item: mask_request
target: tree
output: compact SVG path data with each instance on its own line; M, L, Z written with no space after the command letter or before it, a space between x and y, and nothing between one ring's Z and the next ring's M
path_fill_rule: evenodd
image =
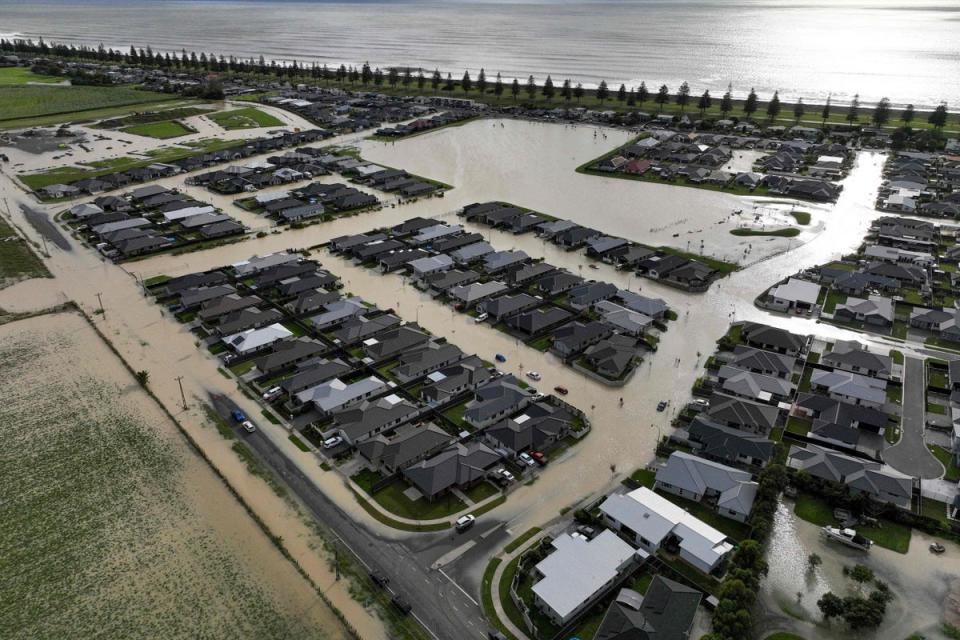
M658 105L658 113L662 110L663 106L669 101L669 91L668 86L664 84L659 88L655 101Z
M569 79L565 79L562 86L561 91L561 95L568 103L572 98L572 89L571 84Z
M529 99L533 100L536 94L536 90L537 86L533 75L530 75L528 78L525 89Z
M481 68L478 75L476 83L476 87L481 96L485 94L487 86L487 79L486 81L485 69Z
M829 622L831 618L844 616L845 608L843 599L831 592L827 592L817 601L817 605L821 612L825 621Z
M859 115L859 109L860 103L859 98L859 94L855 94L851 101L846 114L846 120L852 125L858 121Z
M808 565L811 570L815 569L820 566L823 562L821 556L815 553L811 553L808 557Z
M149 372L145 370L140 370L135 373L135 377L137 381L142 387L146 387L149 381Z
M389 69L387 79L388 83L391 87L395 87L399 81L399 71L395 68Z
M576 87L574 89L574 96L576 97L578 104L579 104L585 92L583 87L581 83L577 83Z
M766 111L770 121L773 122L777 117L781 111L781 103L779 98L778 91L775 91L774 95L768 103Z
M873 111L871 118L876 127L882 127L889 121L890 115L890 100L884 96L877 104Z
M876 628L882 623L885 612L885 604L873 600L855 596L850 596L843 599L844 609L843 618L850 628L855 631L862 629Z
M627 98L627 102L628 106L632 107L636 105L636 92L632 87L628 94Z
M499 102L499 100L503 93L504 88L501 75L498 71L495 81L493 91Z
M681 110L682 114L689 100L690 90L689 86L687 82L683 82L679 88L675 98L676 104L680 106Z
M464 92L468 94L472 87L472 81L469 72L465 71L461 81L461 86Z
M433 90L436 91L438 88L442 80L441 75L438 69L435 69L432 75L431 80L431 85Z
M627 92L625 84L621 84L617 92L617 99L619 102L623 102L626 100Z
M798 124L805 114L805 107L802 96L797 101L794 105L793 109L793 113L795 121L795 124Z
M421 90L425 87L426 79L421 69L417 76L417 88Z
M901 115L901 120L905 126L909 126L915 116L915 109L913 104L908 104L902 112Z
M732 89L732 85L728 85L727 90L722 97L720 104L720 109L722 114L725 119L733 109Z
M875 577L874 573L870 568L860 564L857 564L852 567L844 567L844 573L852 580L858 584L858 590L862 590L864 584L873 581Z
M372 71L368 63L364 63L361 73L361 80L363 85L369 84L373 76Z
M752 118L753 114L758 110L758 97L753 88L751 88L743 107L743 111L747 116L748 120Z
M822 122L822 126L825 126L826 121L828 120L831 114L831 96L829 93L826 101L821 112Z
M744 638L749 636L752 623L749 609L754 597L753 592L739 579L725 579L722 584L718 594L719 602L714 612L712 621L714 632L725 638Z
M644 82L642 81L638 90L638 101L641 106L648 100L650 96L649 91Z
M935 108L928 118L928 122L937 129L943 128L946 124L948 116L946 103L942 103Z
M520 88L518 79L514 78L512 82L511 89L511 94L515 102L520 92Z
M712 99L708 89L700 96L697 106L700 111L701 118L703 118L706 110L712 106Z
M596 96L602 105L609 95L609 91L605 80L601 80L596 91Z
M412 74L411 70L408 66L403 74L402 83L405 87L410 85L412 81Z
M444 85L443 90L452 92L454 90L455 86L454 82L452 78L452 75L448 72Z
M555 88L551 76L548 75L546 79L542 88L542 93L547 100L552 100L555 94Z

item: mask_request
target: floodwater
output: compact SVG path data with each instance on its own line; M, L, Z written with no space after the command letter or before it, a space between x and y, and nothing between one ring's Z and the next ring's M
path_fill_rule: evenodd
M760 611L757 615L758 627L765 633L777 630L790 631L809 638L904 638L917 631L927 638L945 638L939 627L947 611L945 600L949 592L960 588L957 578L960 574L960 546L946 542L947 552L941 556L930 553L927 546L934 540L915 530L906 556L875 546L868 554L827 542L820 538L819 528L794 516L792 500L779 504L767 555L769 573L761 588ZM855 591L854 583L842 575L843 567L858 563L870 567L878 578L889 585L896 598L888 605L884 623L873 633L857 635L843 631L841 622L830 627L820 624L821 617L816 601L829 590L842 597ZM812 552L820 555L824 563L815 570L810 570L807 559ZM948 619L955 619L957 612L952 610Z
M950 0L904 3L899 0L809 0L799 3L776 0L637 0L573 2L567 0L438 2L426 0L343 2L260 0L183 0L176 2L89 0L0 0L3 34L97 47L100 43L126 51L131 45L162 51L194 51L249 58L298 59L309 63L423 67L429 72L436 68L457 78L467 69L474 75L484 66L490 79L499 71L505 78L552 77L556 84L566 77L589 86L604 79L613 86L646 84L653 90L664 82L672 88L687 80L696 96L705 89L719 96L731 82L738 97L753 87L764 97L778 89L782 98L847 100L859 92L861 99L876 101L886 95L896 102L930 105L960 100L956 68L956 3Z

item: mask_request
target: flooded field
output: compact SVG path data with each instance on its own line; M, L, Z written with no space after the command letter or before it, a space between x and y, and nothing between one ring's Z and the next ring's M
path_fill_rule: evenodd
M159 411L81 317L73 313L42 316L0 327L0 382L6 390L0 413L0 434L4 443L0 472L5 497L0 506L0 554L4 559L4 579L0 585L0 638L104 637L135 638L222 637L226 628L238 636L265 638L345 638L350 636L314 590L283 557L204 462L190 450L171 422Z

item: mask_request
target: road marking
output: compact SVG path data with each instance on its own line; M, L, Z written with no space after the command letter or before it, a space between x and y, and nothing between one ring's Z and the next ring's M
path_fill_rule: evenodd
M451 563L471 549L471 548L476 545L476 540L470 540L443 555L431 565L431 569L439 569L446 565Z
M424 622L415 612L411 612L411 614L417 621L431 636L437 640L441 640Z
M468 598L475 606L480 606L478 602L455 581L447 574L440 568L439 572Z

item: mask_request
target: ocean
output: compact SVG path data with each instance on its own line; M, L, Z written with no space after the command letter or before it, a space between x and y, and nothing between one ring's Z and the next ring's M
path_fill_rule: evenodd
M307 0L0 0L0 33L77 44L144 47L291 60L336 66L342 63L437 68L458 78L468 69L474 77L482 66L491 79L498 71L504 78L551 77L557 85L565 78L590 86L604 80L615 89L622 83L635 87L643 80L653 91L663 83L673 89L686 80L695 96L708 88L715 97L732 85L735 96L743 96L753 87L764 99L777 90L784 99L802 97L809 102L823 101L829 94L840 103L858 94L865 103L888 97L896 104L935 105L942 101L960 105L960 2L940 0L905 2L899 0L637 0L572 2L564 0L428 2L423 0L342 2Z

